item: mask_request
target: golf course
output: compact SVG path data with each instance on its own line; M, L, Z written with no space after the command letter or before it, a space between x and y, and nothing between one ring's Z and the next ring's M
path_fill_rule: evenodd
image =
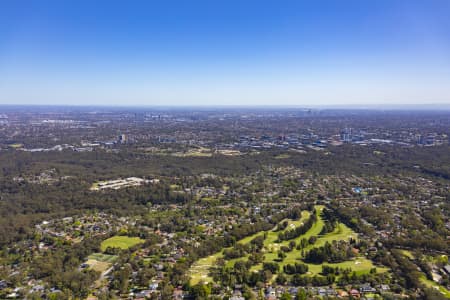
M279 242L278 237L279 232L274 229L264 232L260 232L242 239L238 243L244 244L248 243L257 236L265 236L263 249L264 255L264 262L277 262L281 270L286 264L293 264L301 262L302 254L302 250L305 252L313 248L323 246L326 242L339 241L346 241L351 238L357 241L357 235L354 231L344 224L339 222L333 231L323 235L320 235L325 223L322 217L323 206L318 205L314 208L317 215L317 220L309 230L304 234L290 240ZM223 250L210 256L200 259L192 265L190 270L191 284L195 284L201 282L211 282L212 278L208 276L210 267L213 266L218 258L224 258ZM371 261L363 256L358 256L351 260L338 263L326 263L324 264L333 267L350 268L358 274L369 273L371 269L375 267ZM295 241L297 245L303 239L308 239L313 236L318 237L314 245L310 245L301 250L294 249L286 253L286 257L281 261L278 260L278 250L283 246L288 246L291 241ZM310 211L303 211L300 219L296 220L282 220L288 221L288 225L285 230L290 230L295 227L300 226L310 217ZM307 275L318 275L322 270L322 264L308 264L308 271ZM232 266L238 260L247 259L241 258L227 260L225 265ZM262 269L262 263L252 266L251 271L257 271ZM377 272L387 272L387 268L376 267Z

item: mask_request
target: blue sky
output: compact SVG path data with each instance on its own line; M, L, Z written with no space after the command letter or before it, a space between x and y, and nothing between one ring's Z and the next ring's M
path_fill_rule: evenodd
M38 1L6 0L0 2L0 104L143 105L345 105L450 103L450 1L349 0L323 1L236 1L232 0L216 1L83 1Z

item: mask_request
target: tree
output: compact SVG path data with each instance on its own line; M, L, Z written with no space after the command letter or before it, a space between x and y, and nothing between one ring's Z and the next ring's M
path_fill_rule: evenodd
M271 262L266 262L264 263L263 264L263 270L268 270L272 272L274 274L276 274L279 270L279 265L277 263Z
M194 298L197 299L207 299L208 297L211 293L211 288L209 285L202 283L200 283L192 287L191 291Z
M276 280L277 284L284 285L285 285L287 281L287 277L282 273L281 273L277 275Z
M287 292L285 292L281 295L280 300L291 300L292 298L292 296Z
M169 282L164 281L162 282L161 291L161 299L166 300L172 299L173 297L173 292L174 288L173 287ZM197 298L200 299L204 299L202 298Z
M306 300L307 298L307 293L305 289L303 288L299 288L297 292L296 299L297 300Z
M446 299L440 292L432 288L425 288L423 292L424 292L424 299L427 300L442 300Z
M251 289L246 286L244 286L243 297L247 300L253 300L257 298L255 296Z
M264 270L263 273L263 278L265 282L266 282L270 281L273 275L273 273L269 270Z

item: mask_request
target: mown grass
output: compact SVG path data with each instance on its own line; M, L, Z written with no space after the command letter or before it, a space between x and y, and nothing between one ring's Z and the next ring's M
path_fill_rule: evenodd
M217 259L223 257L223 250L205 258L200 259L194 263L191 267L189 272L191 279L190 284L196 284L200 282L209 282L213 279L208 275L210 267L214 264ZM310 213L305 210L299 220L288 220L288 228L292 228L291 225L296 226L300 225L309 217ZM267 231L267 237L264 243L266 244L273 243L277 240L278 236L278 232L274 231L276 227L274 229ZM237 242L239 243L246 244L256 237L264 234L264 232L259 232L257 233L242 239ZM226 261L229 266L235 263L238 259Z
M277 159L287 159L291 157L289 154L281 154L279 155L278 155L274 158Z
M104 251L109 247L124 249L127 249L131 247L144 242L145 241L137 237L118 236L114 236L106 240L101 243L101 250Z
M425 286L436 289L437 290L443 294L446 298L450 299L450 291L445 288L437 283L431 280L427 279L425 275L420 276L420 280Z
M327 242L337 241L342 240L357 239L357 234L351 229L343 223L339 223L333 232L323 235L320 234L324 226L324 220L320 217L325 206L316 206L317 221L305 234L293 239L297 244L304 238L308 239L313 236L317 237L315 244L307 246L303 251L307 251L313 248L322 246ZM279 232L275 231L276 226L273 230L266 231L267 236L264 242L264 262L277 262L281 268L287 264L293 264L297 262L301 262L301 250L293 250L287 253L285 258L280 263L278 260L278 250L283 246L288 246L290 241L286 241L278 242L278 236ZM211 282L212 278L208 276L209 269L217 259L223 257L223 250L205 258L201 259L194 263L190 270L191 284L195 284L201 281ZM346 269L350 268L358 274L369 273L372 268L376 268L377 272L386 272L389 268L379 267L375 267L371 260L364 257L356 257L355 259L335 264L324 263L323 265L327 265ZM288 230L301 225L309 218L310 213L305 210L299 220L288 220L288 227L284 230ZM322 269L322 264L308 264L309 270L308 275L316 275L321 273ZM248 243L257 236L264 235L264 232L259 232L243 239L237 242L244 244ZM226 262L227 266L232 266L237 260L248 259L244 258L233 259ZM251 270L256 271L262 269L262 264L254 265Z
M13 143L15 144L11 144L8 146L15 149L23 147L23 144L17 143Z
M201 259L200 259L191 266L189 273L191 278L190 283L194 285L200 282L202 282L207 283L212 281L212 278L208 275L210 267L213 265L218 258L223 256L221 251L215 254Z
M415 257L413 253L411 251L402 249L399 251L405 256L411 260L415 259Z
M88 259L86 262L86 264L88 264L90 268L98 272L102 273L109 269L112 263L104 262L92 259Z
M298 238L294 239L297 245L303 238L309 239L312 236L317 236L317 240L314 245L310 245L303 249L307 251L313 248L322 246L327 242L353 239L357 239L357 234L351 229L343 223L339 223L333 232L323 235L319 235L323 228L324 222L320 215L324 207L318 206L316 211L318 215L318 220L308 232ZM371 268L376 268L371 261L364 257L358 257L353 260L332 264L328 263L320 264L307 264L309 268L309 275L315 275L320 274L322 270L322 265L328 265L333 267L350 268L358 274L365 273L369 273ZM269 262L273 261L278 262L281 268L288 264L293 264L301 262L301 250L297 250L295 249L290 252L288 252L282 262L277 261L278 257L277 252L282 245L287 246L290 241L284 241L280 244L274 243L265 245L266 249L272 249L274 250L265 254L265 262ZM382 267L376 267L377 272L385 272L389 269ZM262 268L262 264L252 267L252 270L259 270Z
M94 253L90 255L89 254L88 259L96 260L101 262L105 262L112 263L117 259L117 256L115 255L111 255L100 253Z

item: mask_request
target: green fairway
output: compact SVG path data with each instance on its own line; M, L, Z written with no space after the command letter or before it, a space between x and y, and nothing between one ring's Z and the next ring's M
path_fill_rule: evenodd
M357 257L356 259L339 263L310 264L306 263L308 266L308 275L319 275L322 270L322 266L325 265L333 267L338 267L344 269L350 268L358 274L369 273L372 268L376 268L377 273L387 272L389 268L381 267L375 267L372 262L368 259L364 257ZM280 268L289 263L294 264L295 262L300 263L298 262L304 263L300 260L286 261L286 259L280 263ZM254 266L250 270L259 270L262 268L262 264Z
M222 257L222 252L219 252L215 254L201 259L200 259L191 266L189 273L191 277L191 279L190 283L194 285L200 282L202 282L207 283L212 281L212 278L208 276L209 270L210 268L219 257Z
M214 263L217 259L223 257L223 250L205 258L200 259L193 264L190 269L189 273L191 277L191 284L196 284L201 281L206 282L212 281L212 278L208 276L209 269ZM287 228L292 228L292 226L299 226L309 217L310 213L306 211L302 211L302 217L298 220L287 220L289 223ZM267 231L268 236L264 243L274 243L277 238L278 233L274 231L275 227L274 229ZM257 233L242 239L237 242L239 243L246 244L256 237L264 234L264 232L259 232ZM233 265L235 261L240 259L235 259L227 261L227 265Z
M349 228L345 224L339 223L335 230L335 231L322 236L318 236L318 238L315 244L307 246L304 250L306 251L313 248L323 246L327 242L331 242L334 240L347 240L351 237L356 239L357 235ZM292 264L298 261L301 257L300 251L294 250L293 251L286 253L286 257L280 265ZM317 236L317 230L319 234L323 227L323 221L319 221L316 223L322 223L321 225L316 225L309 231L304 235L294 240L298 243L301 239L306 237ZM277 258L276 252L272 255L269 253L266 257L266 261L269 261ZM288 245L289 241L285 241L280 245Z
M323 235L319 235L324 226L324 220L320 217L324 206L316 205L317 222L304 234L292 240L298 244L302 238L308 239L313 236L317 237L315 244L307 246L304 250L306 251L312 248L322 246L327 242L352 239L357 239L357 234L350 228L342 223L338 223L334 231ZM288 246L291 240L277 242L279 232L275 231L276 227L266 232L267 236L264 242L264 262L271 262L276 261L282 267L287 264L294 264L301 261L301 251L295 249L287 253L285 258L282 262L278 262L278 251L281 246ZM201 259L194 263L190 270L191 284L195 284L201 281L209 282L213 279L208 276L209 269L217 259L223 257L223 250L206 258ZM333 267L350 268L357 273L369 273L371 268L375 268L371 260L364 257L358 257L349 261L333 264L325 264ZM289 230L302 225L310 216L309 211L303 211L300 220L284 220L279 222L288 221L288 225L285 230ZM308 275L318 275L322 270L322 265L308 264L309 268ZM256 237L264 234L264 232L260 232L237 241L239 243L246 244ZM226 265L231 267L237 260L246 259L246 257L239 258L226 261ZM388 271L388 268L380 267L375 267L379 273ZM261 263L252 267L251 270L259 270L263 267Z
M209 282L213 279L208 276L209 269L214 263L217 259L223 257L223 250L205 258L200 259L193 264L190 269L189 273L191 277L191 284L195 284L201 281L205 282ZM265 248L269 245L275 245L275 247L279 247L280 244L274 244L278 237L278 232L274 231L276 227L271 230L267 231L267 237L264 242ZM307 211L303 211L300 220L286 220L289 222L287 229L301 225L311 214ZM237 242L239 243L246 244L256 237L264 234L264 232L259 232L257 233L242 239ZM235 261L240 259L235 259L227 261L227 265L233 265ZM288 245L288 240L283 243Z
M15 149L23 147L23 144L17 143L13 143L15 144L11 144L8 146Z
M118 236L114 236L106 240L101 243L101 250L104 251L109 247L119 248L123 249L127 249L133 246L144 242L145 241L137 237Z
M350 268L358 274L369 273L372 268L376 268L377 273L383 273L388 271L388 268L382 267L375 267L372 262L372 261L364 257L357 257L356 259L339 263L324 263L323 265L327 265L333 267L339 267L345 269ZM309 268L309 272L313 275L319 274L322 270L322 265L321 265L307 264Z
M303 211L302 214L301 218L298 220L291 220L289 219L283 220L279 223L285 222L283 221L288 221L288 225L286 229L284 230L287 230L292 229L301 225L309 218L310 214L308 211ZM265 247L268 247L270 245L275 243L278 238L278 233L279 232L275 231L276 227L271 230L267 231L266 230L267 236L267 237L264 242ZM257 233L242 239L237 242L243 244L249 243L252 239L253 239L258 236L260 236L264 234L264 232L259 232ZM279 245L283 244L287 245L290 241L284 241L284 242Z
M442 293L445 297L450 299L450 291L446 289L446 288L431 280L427 279L425 275L424 274L420 276L420 280L422 284L423 284L427 287L436 289L437 290ZM415 258L414 254L410 251L408 250L401 249L400 252L411 260Z
M307 250L314 247L318 247L322 246L327 242L332 242L333 240L340 241L338 240L343 240L347 241L351 238L353 239L357 239L357 235L354 231L344 224L342 223L338 223L335 230L332 232L328 233L324 235L319 235L317 240L316 243L305 248Z
M405 256L412 260L415 259L414 255L411 251L402 249L399 251Z
M318 220L308 232L294 240L298 243L301 239L313 236L317 236L318 238L315 244L307 246L304 251L306 251L312 248L322 246L327 242L331 242L334 240L347 240L350 238L357 239L357 234L351 229L343 223L339 223L334 231L324 235L319 235L324 225L324 221L320 218L320 214L323 208L322 206L317 206ZM334 267L349 268L358 273L368 273L371 269L375 267L372 262L364 257L358 257L354 260L333 264L326 264ZM290 241L284 241L278 244L272 242L269 235L264 244L266 249L265 262L275 261L278 257L277 252L282 245L287 246ZM279 264L281 268L287 264L293 264L301 262L301 252L294 249L293 251L286 253L285 259L281 262ZM307 264L309 267L309 274L314 275L319 274L322 270L322 265ZM377 272L385 272L389 269L381 267L377 267ZM252 270L259 270L262 268L262 264L252 267ZM272 240L275 241L276 237Z
M420 278L420 280L425 286L436 289L437 290L443 294L446 298L450 299L450 291L445 288L437 283L433 281L426 278L423 274Z

